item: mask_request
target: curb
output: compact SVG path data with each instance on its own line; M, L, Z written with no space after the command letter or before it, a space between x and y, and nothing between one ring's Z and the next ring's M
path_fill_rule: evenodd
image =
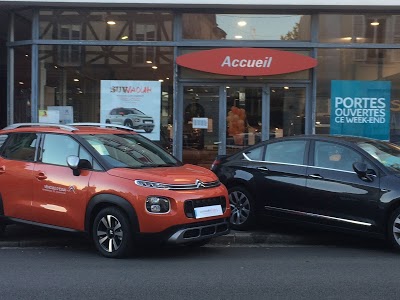
M5 235L0 238L0 248L9 247L21 248L26 247L86 247L91 244L91 240L85 236L78 234L53 230L49 229L23 225L14 224L7 227ZM323 244L326 242L325 235L313 233L300 233L295 231L288 233L278 233L267 230L261 231L236 231L232 230L228 235L221 236L214 238L210 241L209 245L222 246L259 245L291 245L300 244L304 245L309 244Z

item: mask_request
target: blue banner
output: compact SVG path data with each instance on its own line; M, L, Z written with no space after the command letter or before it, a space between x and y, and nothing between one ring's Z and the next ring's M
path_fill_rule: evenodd
M383 140L389 140L390 136L390 105L391 81L375 81L333 80L331 83L331 106L330 129L330 134L361 136Z

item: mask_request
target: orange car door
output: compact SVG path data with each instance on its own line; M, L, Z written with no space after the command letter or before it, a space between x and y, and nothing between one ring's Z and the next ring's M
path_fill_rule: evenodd
M36 143L38 139L36 133L16 133L10 134L5 143L1 158L0 156L0 193L3 203L4 215L9 217L26 220L32 220L32 215L31 206L32 196L33 174Z
M32 210L35 216L35 221L40 223L74 229L83 230L86 205L88 198L88 186L92 170L82 170L79 176L75 176L72 171L67 165L66 160L69 155L78 155L83 152L88 153L73 138L67 135L53 134L46 134L42 144L42 154L39 162L35 165L34 174Z

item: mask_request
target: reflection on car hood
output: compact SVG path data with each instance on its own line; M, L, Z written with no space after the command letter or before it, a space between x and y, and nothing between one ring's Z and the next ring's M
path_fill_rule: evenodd
M185 184L192 184L199 180L205 183L214 181L218 180L215 174L211 171L205 168L188 164L182 166L172 167L148 168L139 169L117 168L111 169L107 172L113 176L134 180L144 180L176 185Z

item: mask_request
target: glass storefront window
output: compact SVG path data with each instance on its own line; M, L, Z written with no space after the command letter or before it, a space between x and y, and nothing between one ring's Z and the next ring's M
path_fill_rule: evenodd
M184 111L183 122L183 162L199 165L209 168L218 153L219 135L219 87L206 86L196 87L189 86L184 88L183 113Z
M169 41L173 40L172 32L173 18L173 14L168 12L150 11L136 11L132 10L116 11L95 11L83 9L75 10L64 10L40 10L40 39L47 39L76 40L105 40L138 41Z
M317 84L316 115L316 133L330 133L330 120L331 86L332 80L383 81L390 82L391 86L390 113L390 140L394 142L400 141L400 49L387 50L383 49L318 49Z
M136 89L140 85L140 81L150 81L156 83L161 83L161 90L160 99L161 107L148 107L152 114L159 113L161 124L154 124L160 127L160 144L169 150L173 149L171 141L172 133L173 107L173 48L167 47L138 47L116 46L84 46L62 45L44 45L39 47L39 69L40 95L38 103L38 110L47 110L49 106L71 106L73 110L73 122L100 122L101 104L101 97L105 95L101 88L101 80L124 80L123 84ZM152 53L152 60L149 64L146 54ZM151 122L147 119L142 122ZM121 102L125 99L122 95ZM142 93L151 91L148 89Z
M15 51L14 82L14 118L13 123L18 123L31 122L31 46L24 46L22 47L14 47Z
M28 40L32 39L32 10L23 10L15 12L14 23L14 40L18 41L19 40ZM8 22L8 17L6 19Z
M214 40L285 40L310 41L310 15L269 15L247 14L188 14L183 14L182 20L183 24L183 39Z
M282 87L276 86L271 86L269 91L270 97L270 138L274 138L278 137L300 135L305 133L305 115L306 89L303 87L298 87L286 86Z
M400 43L400 15L383 15L379 14L357 15L342 14L338 15L322 14L319 17L319 42L338 43L382 43L395 44Z

